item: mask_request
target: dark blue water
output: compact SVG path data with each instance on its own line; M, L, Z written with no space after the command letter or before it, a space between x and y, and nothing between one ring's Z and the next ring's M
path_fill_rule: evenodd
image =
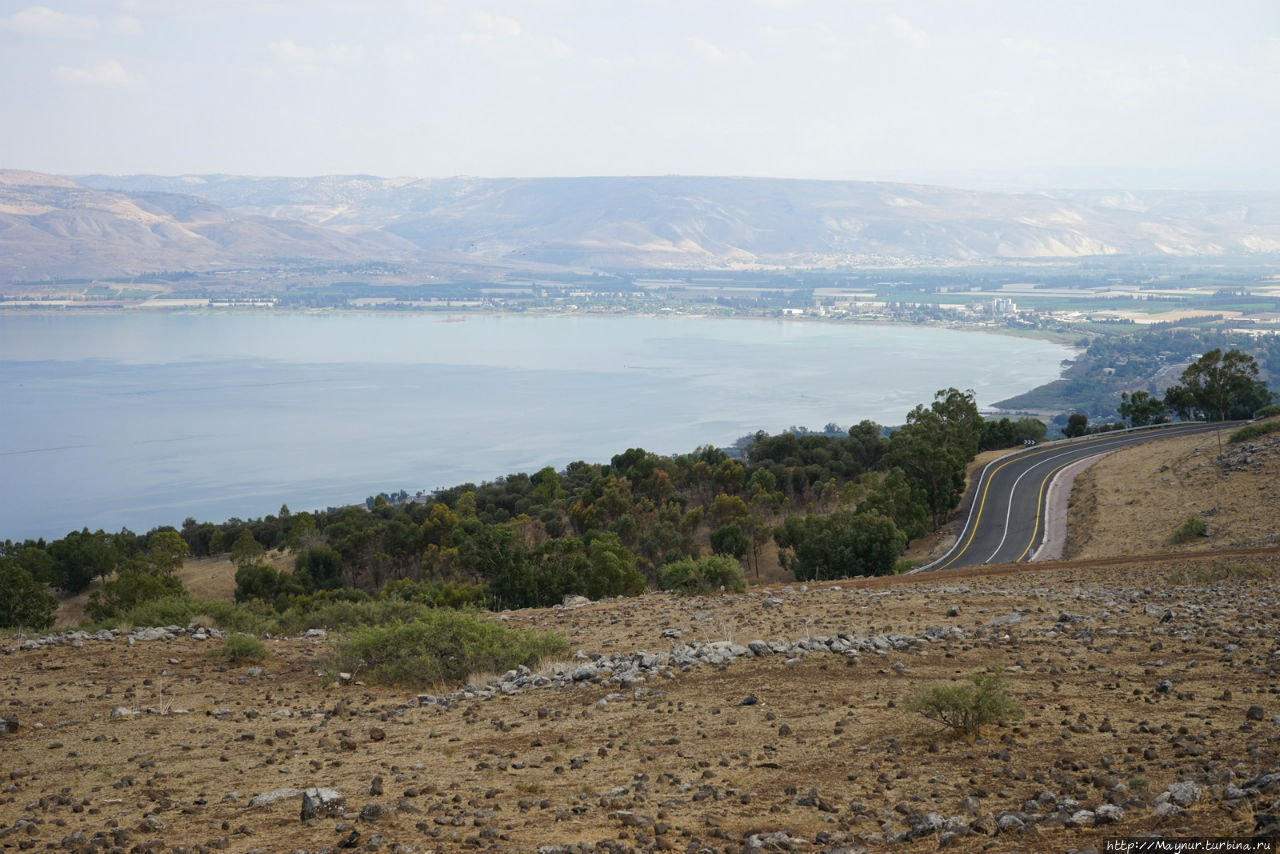
M704 444L725 444L749 432L871 420L893 424L943 386L973 388L982 406L1053 379L1069 350L1042 342L948 330L763 320L483 316L448 323L434 315L305 314L0 314L0 538L57 537L80 527L143 530L193 517L213 521L274 513L283 503L298 511L356 502L378 491L431 489L579 460L603 461L630 446L677 454Z

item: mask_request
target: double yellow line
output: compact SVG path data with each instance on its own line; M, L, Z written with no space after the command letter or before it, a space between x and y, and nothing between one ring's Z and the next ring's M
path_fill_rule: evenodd
M1000 471L1013 463L1026 461L1036 456L1046 456L1065 451L1059 447L1047 447L1029 451L1016 451L1008 455L1007 459L988 474L984 468L985 482L982 487L975 515L972 511L966 525L969 529L969 535L963 546L944 563L937 565L926 565L931 572L948 568L967 553L978 531L991 483ZM1129 433L1119 436L1103 434L1086 438L1081 444L1071 446L1073 451L1085 444L1106 443L1116 448L1145 441L1150 438L1174 436L1204 430L1203 425L1198 424L1193 427L1172 427L1140 434L1136 437ZM1041 528L1043 517L1045 492L1052 478L1063 469L1085 457L1072 454L1072 458L1049 470L1042 478L1037 497L1035 522L1030 539L1026 547L1014 562L1023 561L1035 544ZM997 458L989 467L1006 458ZM1009 498L1012 507L1012 491Z

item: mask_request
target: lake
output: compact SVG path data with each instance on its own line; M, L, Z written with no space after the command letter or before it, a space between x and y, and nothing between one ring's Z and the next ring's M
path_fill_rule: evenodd
M379 491L428 490L581 460L605 462L630 446L667 454L729 443L748 433L863 420L899 425L909 410L942 387L972 388L981 407L1055 379L1070 349L1040 341L954 330L781 320L624 317L325 313L130 313L0 313L0 538L59 537L78 528L145 531L158 525L264 516L287 504L295 511L356 503Z

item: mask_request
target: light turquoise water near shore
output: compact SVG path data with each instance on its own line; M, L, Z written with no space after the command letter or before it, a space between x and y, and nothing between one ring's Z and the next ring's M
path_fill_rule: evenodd
M61 535L81 527L142 530L192 517L213 521L273 513L285 502L295 511L356 502L379 491L431 489L581 460L603 461L631 446L675 454L706 444L726 444L749 432L871 420L893 425L942 387L974 388L980 407L1054 379L1071 351L1045 342L941 329L789 321L627 317L561 317L326 314L129 314L0 314L0 539Z

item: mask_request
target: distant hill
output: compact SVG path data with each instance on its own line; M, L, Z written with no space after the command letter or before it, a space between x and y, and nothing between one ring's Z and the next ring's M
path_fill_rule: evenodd
M46 278L124 276L157 271L199 271L234 268L253 268L299 262L350 262L367 259L399 259L417 257L413 245L389 233L370 228L351 233L300 221L231 211L199 196L162 192L132 192L106 191L36 173L0 171L0 280L38 281Z
M1035 259L1077 259L1109 255L1171 257L1250 256L1280 252L1280 193L1074 192L1054 194L1004 194L892 183L701 177L495 179L465 178L426 179L337 176L290 178L217 175L153 176L77 176L73 181L30 173L0 172L0 277L12 279L116 269L195 269L278 260L467 260L476 263L606 269L658 267L715 268L799 265L813 267L994 263Z

